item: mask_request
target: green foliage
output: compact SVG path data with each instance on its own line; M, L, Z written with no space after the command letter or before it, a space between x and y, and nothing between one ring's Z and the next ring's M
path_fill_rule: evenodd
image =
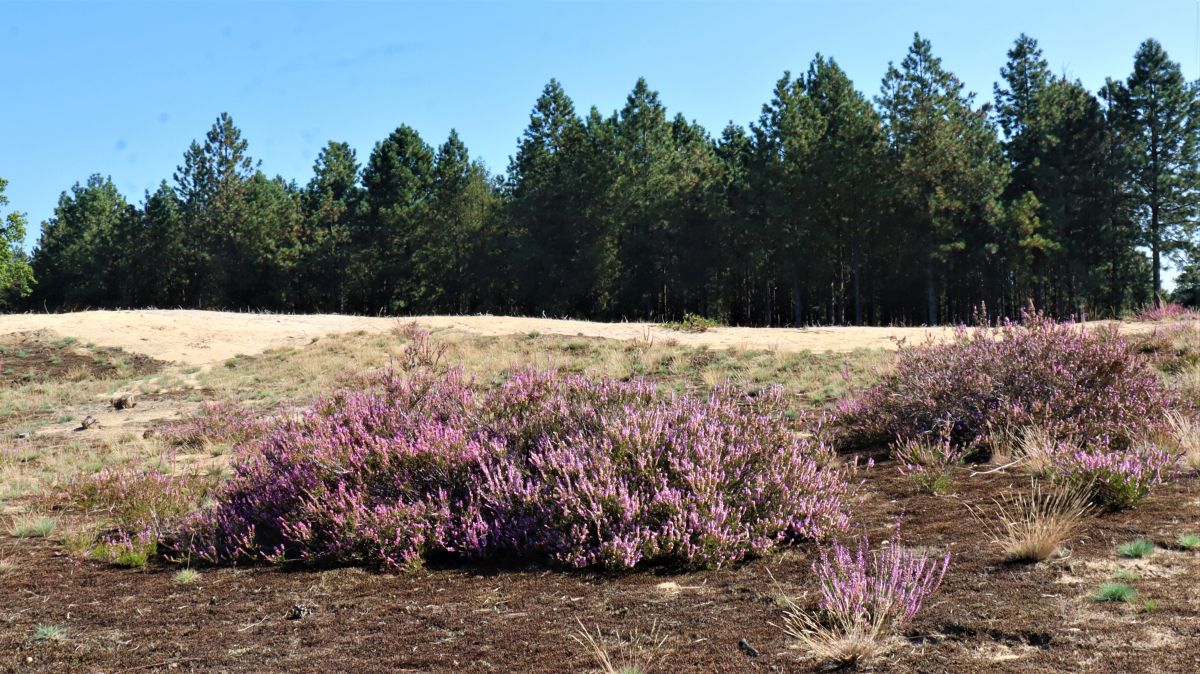
M29 294L34 284L34 274L28 259L22 248L27 228L27 221L24 212L13 211L6 214L0 213L0 307L7 306ZM9 202L4 193L7 186L7 180L0 178L0 206L6 206Z
M1157 550L1156 546L1153 542L1143 539L1137 539L1128 543L1121 545L1117 549L1119 555L1126 558L1143 558L1151 556Z
M1185 550L1193 550L1200 549L1200 535L1190 534L1181 534L1177 539L1176 544L1181 548Z
M1102 602L1113 602L1126 603L1132 601L1137 595L1136 590L1127 584L1121 583L1104 583L1092 596L1093 601Z
M1200 306L1200 276L1191 223L1199 206L1200 108L1196 91L1154 40L1142 44L1128 79L1109 82L1097 97L1078 81L1052 74L1035 39L1019 36L994 88L995 109L980 103L918 34L901 63L889 66L873 105L832 58L817 54L800 77L785 72L749 128L729 124L717 137L666 105L645 80L639 79L618 111L580 110L555 79L542 89L504 175L492 175L454 131L436 148L403 123L374 147L362 166L348 143L330 141L319 154L305 186L261 172L232 117L221 113L205 136L189 145L174 175L132 206L108 179L96 174L63 194L28 264L21 250L24 216L8 213L0 236L0 304L26 299L26 308L161 306L371 313L496 313L658 321L694 314L732 325L883 324L966 320L983 301L995 315L1013 315L1030 300L1053 316L1118 314L1151 301L1164 255L1182 266L1176 301Z

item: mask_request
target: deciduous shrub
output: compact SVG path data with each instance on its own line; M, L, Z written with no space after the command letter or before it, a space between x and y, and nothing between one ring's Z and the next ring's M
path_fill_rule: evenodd
M215 497L216 505L197 514L181 532L180 549L213 562L284 560L408 567L436 554L477 559L500 554L544 558L570 567L599 566L622 570L644 562L712 567L762 553L785 540L820 537L846 525L841 500L848 484L843 470L828 467L829 449L788 429L777 393L748 397L723 389L706 398L660 396L648 382L593 381L552 372L520 371L498 387L481 387L458 372L417 368L408 374L384 373L369 390L342 390L321 398L301 417L280 420L266 438L237 450L232 481Z
M1152 367L1118 335L1091 335L1082 326L1056 323L1040 314L1026 311L1020 324L1006 322L995 328L957 329L952 342L900 348L895 368L883 376L880 382L846 401L840 408L839 420L842 442L856 444L914 438L943 430L955 445L970 447L984 440L991 431L1035 427L1046 430L1054 439L1070 440L1086 445L1124 449L1151 432L1163 429L1165 412L1177 401L1174 392L1162 383Z

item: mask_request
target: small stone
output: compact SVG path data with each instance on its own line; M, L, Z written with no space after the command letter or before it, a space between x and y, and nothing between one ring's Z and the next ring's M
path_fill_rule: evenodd
M298 620L314 612L312 608L302 604L296 604L285 614L285 618L289 620Z

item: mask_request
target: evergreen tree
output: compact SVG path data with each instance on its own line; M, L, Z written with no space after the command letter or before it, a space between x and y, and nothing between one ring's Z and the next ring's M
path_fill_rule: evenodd
M358 305L368 311L408 311L417 299L419 282L413 277L412 256L428 213L433 177L434 151L411 126L403 125L374 147L363 173L367 210L362 227L356 228L353 238L354 279L357 284Z
M118 232L133 215L133 210L109 178L96 174L89 177L85 184L76 183L69 192L63 192L52 217L44 223L32 260L33 275L39 280L34 301L42 306L76 308L113 306L116 302L116 289L128 280L118 261L124 258L116 245Z
M352 237L356 223L360 221L363 195L359 182L359 168L354 150L346 143L330 141L321 151L314 165L314 175L303 194L305 225L301 239L303 261L297 276L295 293L301 305L316 310L347 311L346 273L350 264Z
M930 42L917 35L900 67L889 65L878 101L888 138L893 165L894 216L903 222L904 232L924 279L927 323L937 324L940 306L956 300L953 307L961 314L994 291L987 273L994 263L991 257L997 249L998 198L1008 175L987 110L973 108L973 94L965 94L963 85L932 53ZM952 284L955 291L952 297L947 291Z
M228 113L221 113L206 136L203 144L194 141L185 154L183 163L175 172L176 191L182 205L185 257L178 262L184 270L187 295L180 299L183 303L198 307L224 306L228 300L227 291L234 276L239 274L237 250L244 212L247 184L255 173L257 164L247 153L248 144Z
M1200 159L1200 98L1196 84L1185 81L1178 63L1171 60L1157 40L1149 39L1142 43L1135 55L1134 70L1125 82L1108 81L1108 95L1113 102L1112 113L1130 162L1130 187L1139 209L1138 216L1144 243L1151 251L1152 287L1156 301L1161 293L1162 257L1181 251L1193 234L1199 198L1197 164Z

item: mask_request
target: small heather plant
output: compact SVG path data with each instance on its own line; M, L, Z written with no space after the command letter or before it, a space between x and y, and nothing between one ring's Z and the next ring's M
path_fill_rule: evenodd
M1137 592L1130 586L1124 583L1104 583L1092 596L1093 600L1099 602L1111 602L1126 603L1131 601L1137 596Z
M1137 311L1134 315L1134 319L1139 321L1156 322L1166 321L1189 320L1200 318L1200 313L1176 303L1164 302L1160 303L1152 303Z
M865 536L853 552L835 541L812 566L819 583L819 599L816 611L807 611L785 596L785 633L796 639L817 658L845 665L854 665L875 658L888 650L898 633L919 611L924 601L940 586L950 562L949 554L940 559L901 546L897 536L882 550L872 551Z
M951 484L951 470L963 461L966 452L963 448L954 446L947 437L940 436L932 438L927 437L899 440L892 445L892 454L900 463L900 472L915 481L923 490L933 494L943 493Z
M420 564L431 555L471 558L512 555L546 559L566 566L626 569L646 562L709 568L762 554L784 541L819 538L847 526L841 500L848 487L846 472L830 464L830 449L791 430L782 417L785 406L778 390L751 397L723 388L705 398L660 395L649 382L594 381L555 372L519 371L498 387L481 387L456 370L436 371L421 365L404 374L382 373L368 390L342 390L318 399L306 415L281 419L263 440L235 451L232 479L214 496L215 505L190 518L179 539L180 551L215 563L258 560L371 565L400 569Z
M1139 354L1120 336L1093 334L1078 325L1056 323L1036 311L1025 311L1019 324L1006 322L995 328L957 329L952 342L900 348L894 368L875 385L841 402L837 421L843 445L861 445L914 438L943 431L956 446L972 447L983 442L994 429L1041 427L1056 440L1082 439L1120 451L1165 425L1164 413L1176 404L1176 393L1162 382L1148 360Z
M1055 471L1067 482L1092 491L1094 500L1099 504L1116 509L1132 507L1146 497L1153 486L1164 481L1178 459L1166 451L1140 443L1125 450L1076 448L1072 451L1063 451L1053 457Z
M213 480L199 475L166 473L158 469L105 469L94 475L74 482L66 488L65 500L77 507L106 513L112 529L91 547L91 556L98 560L124 567L137 568L144 566L158 551L159 545L168 532L174 531L185 517L191 514L213 486Z
M217 444L235 445L250 442L262 436L269 429L270 420L246 406L236 399L201 402L198 412L184 419L166 424L160 433L168 443L193 449L208 450Z
M1200 535L1192 534L1183 534L1178 537L1176 542L1177 546L1185 550L1193 550L1200 549Z
M1034 480L1029 491L1009 492L994 501L996 508L992 513L971 509L974 516L992 536L993 540L1002 550L1006 560L1020 562L1038 562L1048 559L1057 553L1062 543L1070 538L1091 510L1088 493L1079 489L1061 488L1044 491L1040 482Z
M1121 545L1117 549L1119 555L1126 558L1144 558L1153 555L1157 549L1156 545L1151 541L1144 539L1137 539L1128 543Z

